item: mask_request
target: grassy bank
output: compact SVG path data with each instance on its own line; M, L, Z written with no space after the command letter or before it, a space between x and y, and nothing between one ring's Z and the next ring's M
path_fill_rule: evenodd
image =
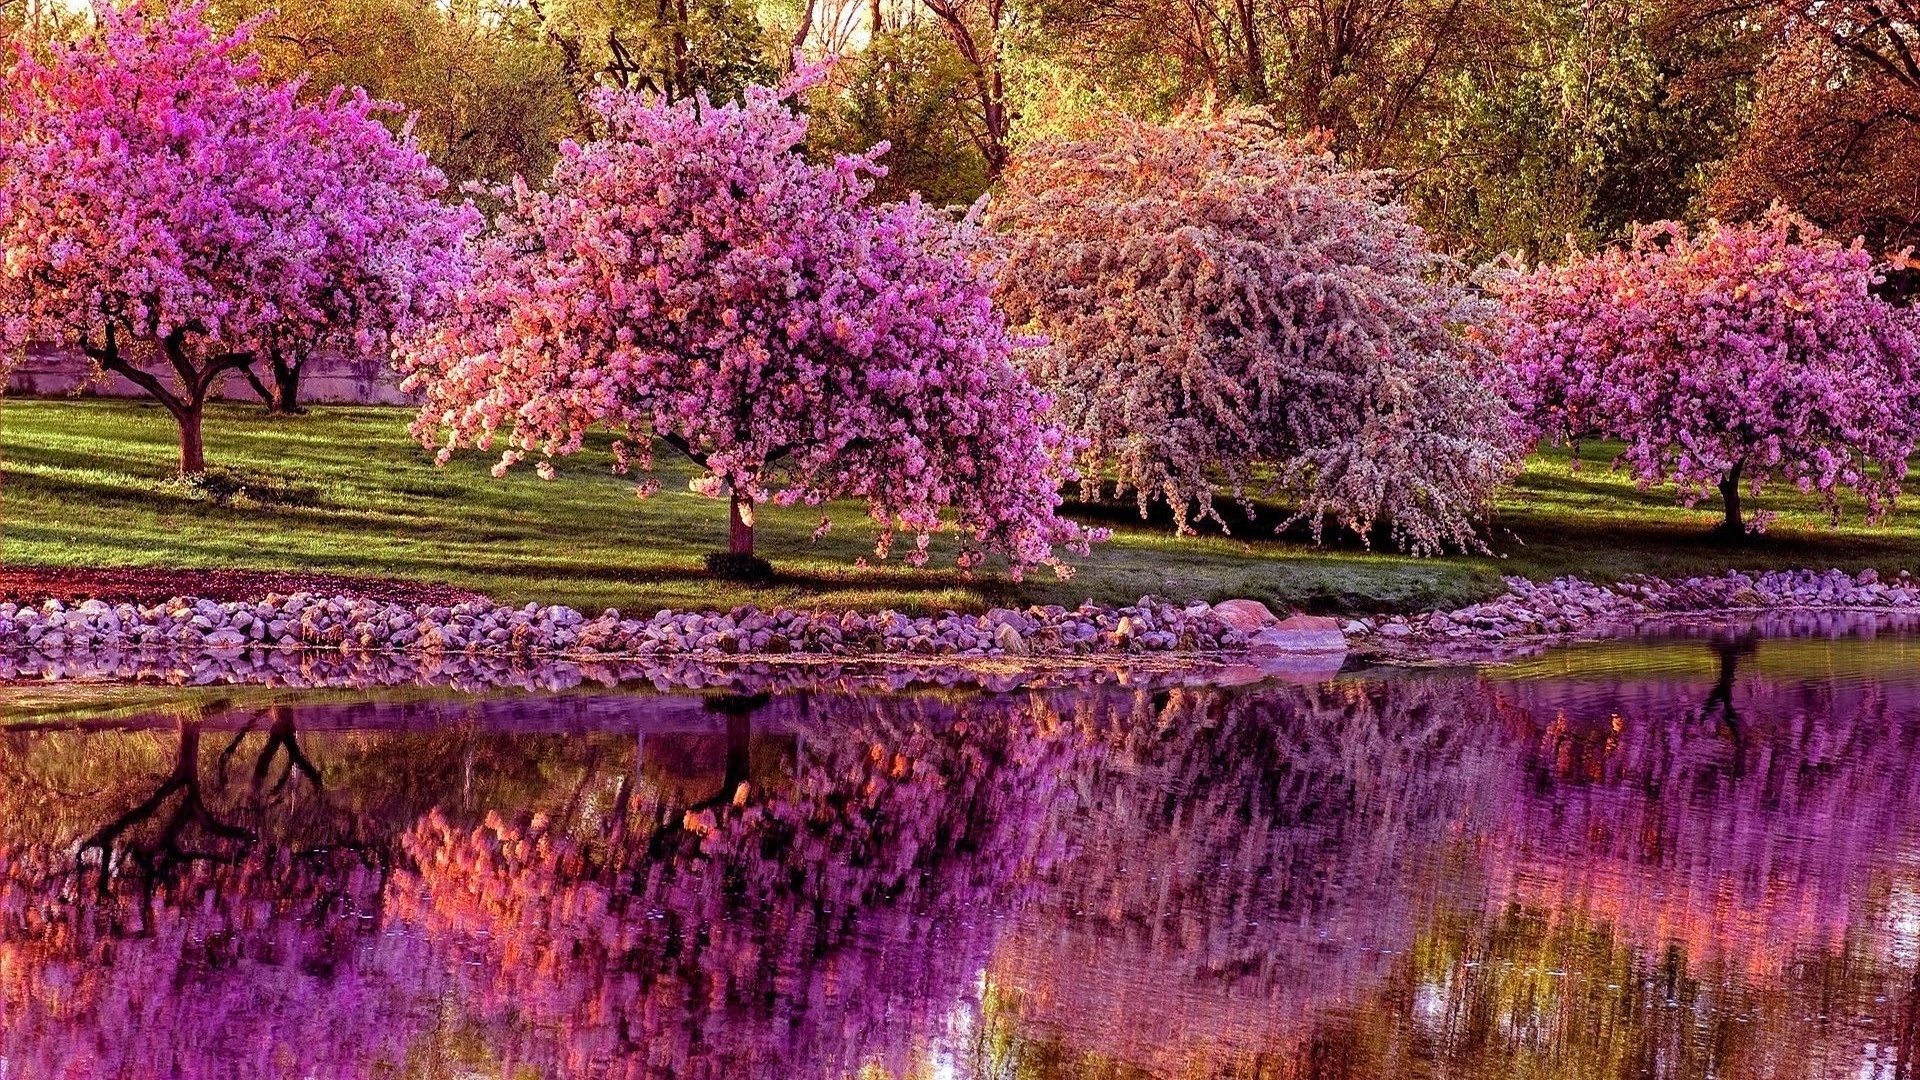
M861 569L853 561L871 552L873 529L856 506L836 507L834 531L813 543L818 511L765 507L759 516L759 548L782 572L778 583L758 589L713 581L705 575L701 555L725 544L725 504L686 491L690 468L663 455L660 495L638 503L629 481L608 474L603 444L559 464L559 479L541 482L526 466L500 481L487 474L492 455L467 454L440 470L404 433L408 412L389 408L320 408L305 417L271 418L254 406L216 406L206 420L213 493L173 481L175 431L166 412L150 404L73 399L0 402L0 562L62 566L232 567L378 575L445 582L513 602L560 602L586 609L790 604L926 610L1017 602L1129 601L1145 593L1213 599L1245 595L1323 610L1407 609L1464 603L1496 591L1500 575L1618 577L1635 573L1695 573L1736 567L1896 567L1920 564L1920 513L1909 507L1883 526L1829 528L1812 499L1771 495L1757 505L1784 512L1764 541L1742 549L1709 542L1714 509L1679 509L1665 489L1643 492L1605 467L1608 451L1589 448L1587 467L1572 471L1564 454L1538 454L1499 508L1492 537L1500 558L1407 559L1346 544L1324 548L1272 539L1271 525L1237 525L1234 536L1173 537L1162 523L1141 523L1128 508L1096 512L1116 533L1064 583L1044 571L1017 585L996 572L965 582L939 559L922 572L893 561Z

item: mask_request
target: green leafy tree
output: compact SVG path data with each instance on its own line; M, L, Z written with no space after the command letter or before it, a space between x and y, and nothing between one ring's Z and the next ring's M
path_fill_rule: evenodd
M1441 247L1480 258L1517 247L1532 254L1555 249L1569 232L1587 238L1617 235L1629 221L1682 217L1691 209L1713 164L1726 154L1742 125L1742 110L1761 35L1751 23L1697 18L1675 5L1685 0L1367 0L1270 6L1243 0L1036 0L1030 18L1040 31L1014 40L1101 93L1104 105L1148 117L1169 116L1195 95L1268 106L1291 135L1322 133L1341 164L1394 169L1398 188Z
M456 185L469 181L501 184L517 174L536 175L550 168L556 142L574 125L574 110L559 59L532 10L515 0L315 0L277 5L264 0L222 0L213 12L220 23L237 24L271 9L275 14L253 41L270 75L282 78L307 77L307 93L323 95L334 85L364 86L374 97L403 103L413 114L415 135Z
M1776 46L1759 72L1753 108L1741 141L1712 186L1709 198L1714 211L1750 217L1782 202L1832 230L1866 236L1877 249L1898 249L1920 242L1920 21L1920 7L1909 0L1845 0L1816 4L1789 1L1762 11Z
M964 127L962 113L971 90L969 76L944 37L921 25L887 31L861 51L841 62L829 83L814 93L812 102L816 124L809 142L817 153L856 153L885 141L890 149L880 160L888 172L876 182L876 193L891 200L916 193L936 205L969 204L988 188L989 178L985 159Z
M560 57L576 97L582 100L599 85L646 91L678 101L703 91L717 101L736 98L746 86L777 82L780 49L748 0L528 0Z
M1560 251L1569 234L1588 244L1622 235L1631 222L1687 218L1711 170L1738 133L1746 83L1737 73L1753 43L1747 36L1717 28L1684 30L1671 15L1634 0L1582 5L1527 0L1508 7L1500 63L1448 73L1445 105L1421 139L1405 151L1407 198L1445 246L1482 257L1516 249L1534 258Z

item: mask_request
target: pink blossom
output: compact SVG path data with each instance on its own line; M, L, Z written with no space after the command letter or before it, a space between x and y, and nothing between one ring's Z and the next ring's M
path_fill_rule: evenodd
M1537 439L1621 439L1627 446L1619 461L1644 485L1672 480L1688 506L1718 490L1725 499L1729 529L1740 523L1739 492L1743 482L1754 495L1776 480L1820 495L1837 522L1842 489L1862 495L1872 520L1891 510L1920 431L1920 414L1914 409L1920 354L1913 317L1873 295L1878 273L1861 243L1838 244L1797 216L1777 210L1755 225L1712 224L1696 233L1671 221L1640 227L1625 245L1509 277L1502 285L1508 306L1494 336L1506 366L1509 393Z
M472 207L443 205L444 179L409 138L395 136L378 119L390 106L338 89L318 102L301 102L298 83L269 84L243 50L254 23L222 38L205 27L200 6L100 6L94 31L73 44L51 44L44 57L22 50L5 74L0 120L0 357L13 357L30 341L78 345L103 366L136 381L165 404L181 423L183 469L197 467L200 409L217 378L273 350L302 354L326 347L377 353L396 332L424 323L463 275L464 238L480 224ZM135 363L164 359L172 387Z
M1168 503L1182 532L1194 515L1224 524L1214 499L1225 492L1249 508L1256 493L1290 497L1317 534L1328 519L1367 536L1379 523L1402 548L1427 555L1447 548L1485 550L1473 527L1519 462L1507 407L1482 378L1486 351L1456 331L1487 314L1456 264L1434 252L1378 174L1342 169L1319 146L1279 137L1265 112L1195 107L1162 124L1114 117L1074 139L1044 140L1015 158L989 211L1010 252L1002 299L1015 326L1051 340L1030 359L1035 382L1056 396L1063 422L1085 447L1080 469L1097 498L1102 477L1137 495L1143 514L1153 500Z
M1056 516L1059 485L1070 476L1066 444L1013 359L1017 344L990 303L997 272L976 229L915 201L877 206L868 200L878 151L815 166L798 152L807 124L775 89L751 88L739 103L663 102L635 93L605 91L594 100L606 137L567 149L543 191L517 184L498 193L505 206L475 254L479 271L456 295L450 320L408 341L401 354L408 386L427 395L415 432L426 444L479 445L496 432L521 451L549 456L575 453L588 429L601 425L637 449L662 439L705 469L693 490L735 496L743 519L759 501L863 500L882 531L881 552L895 530L915 536L918 558L931 532L956 528L964 551L995 549L1016 567L1042 563L1064 570L1055 548L1086 545L1088 533ZM614 465L651 473L652 460L637 454Z

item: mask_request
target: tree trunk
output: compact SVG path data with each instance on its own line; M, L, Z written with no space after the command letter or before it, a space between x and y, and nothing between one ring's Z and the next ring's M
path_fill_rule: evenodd
M1264 102L1268 96L1267 79L1253 0L1237 0L1236 6L1241 24L1241 31L1245 44L1245 75L1247 82L1245 92L1248 100L1257 103Z
M298 395L302 364L290 363L275 355L272 361L272 372L275 383L275 399L270 405L270 411L285 414L296 414L305 411L299 406Z
M193 402L177 413L180 436L180 471L183 478L204 474L205 465L202 436L203 403Z
M814 11L818 0L805 0L798 28L791 39L785 69L790 71L797 62L811 33L814 19Z
M742 512L743 497L737 492L731 496L730 511L729 553L736 555L749 555L753 554L754 538L753 525L748 522Z
M266 404L269 414L297 414L305 411L298 406L298 391L303 365L299 363L289 363L277 354L272 358L270 375L273 381L270 387L251 366L241 369L244 376L256 394Z
M1736 464L1718 485L1724 504L1724 519L1717 531L1729 538L1737 540L1745 537L1745 530L1742 516L1739 486L1744 462Z
M120 375L165 406L179 427L180 475L184 478L205 474L202 434L203 409L208 395L224 374L238 369L253 378L250 367L255 357L251 352L234 352L211 357L197 367L185 347L186 330L178 330L154 343L172 367L180 383L180 391L170 390L157 376L126 360L119 352L115 325L107 324L102 346L81 342L86 355L106 371Z
M976 35L969 23L968 0L928 0L928 8L940 22L945 33L968 68L980 118L980 129L973 134L986 166L985 178L990 185L996 180L1009 161L1010 118L998 35L1004 27L1006 0L984 0L984 19L980 20L986 38Z

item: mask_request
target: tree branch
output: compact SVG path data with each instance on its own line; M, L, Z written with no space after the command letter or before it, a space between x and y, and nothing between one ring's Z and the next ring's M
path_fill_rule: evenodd
M219 375L231 370L250 370L255 357L253 352L232 352L218 355L211 359L201 371L193 384L195 400L201 400L212 387Z
M105 371L120 375L156 399L177 417L188 411L186 402L167 388L160 379L126 361L119 353L110 331L107 346L99 349L83 341L82 348L84 353Z
M664 433L659 436L661 440L681 453L695 464L704 469L708 467L706 455L696 452L687 440L675 434L669 433Z

